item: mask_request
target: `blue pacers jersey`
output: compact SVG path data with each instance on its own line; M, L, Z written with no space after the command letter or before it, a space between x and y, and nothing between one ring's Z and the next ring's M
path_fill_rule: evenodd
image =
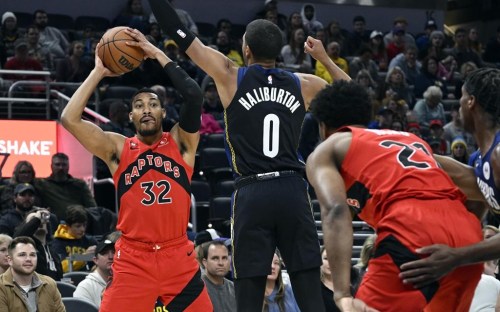
M225 111L226 137L228 152L232 167L236 174L243 176L276 171L288 170L303 171L304 165L298 155L298 147L301 130L305 114L305 107L301 92L300 81L295 74L274 68L266 69L258 65L252 65L238 70L238 87L234 97Z
M473 167L476 177L477 183L480 189L490 206L493 208L492 211L500 215L500 207L499 203L500 197L500 190L496 187L493 174L491 168L490 160L492 152L495 148L500 142L500 132L497 132L493 143L488 151L482 157L480 150L478 150L472 154L469 160L469 164Z

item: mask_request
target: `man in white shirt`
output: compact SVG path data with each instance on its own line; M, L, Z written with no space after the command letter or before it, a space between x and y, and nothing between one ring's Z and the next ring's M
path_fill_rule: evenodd
M78 284L73 296L74 297L81 298L89 301L99 307L101 303L102 293L106 287L108 279L111 274L111 265L112 265L115 252L114 243L110 240L106 239L98 244L96 248L95 255L93 260L96 266L95 271L91 273L82 281Z

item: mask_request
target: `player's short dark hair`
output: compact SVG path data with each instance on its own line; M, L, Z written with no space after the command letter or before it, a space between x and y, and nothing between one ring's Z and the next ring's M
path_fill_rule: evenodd
M486 113L492 116L494 123L496 124L500 123L500 70L493 68L480 68L470 73L465 79L464 86L465 91L470 95L474 96L476 100Z
M277 25L267 20L262 19L258 19L249 23L246 28L245 39L246 43L252 52L255 60L270 60L274 61L281 52L282 43L283 41L281 32Z
M17 245L21 243L24 244L31 244L34 248L36 246L34 241L31 237L23 236L19 236L11 240L8 246L8 254L12 256L12 252L16 247Z
M324 123L329 129L336 129L343 126L354 125L366 125L370 122L372 115L371 99L368 93L364 87L354 81L339 80L328 86L319 92L313 100L311 104L311 111L318 121Z
M87 212L85 208L83 206L79 205L71 205L67 207L66 213L66 217L65 221L67 225L71 226L72 224L79 223L87 223L88 219Z
M161 98L160 94L151 88L141 88L134 93L131 98L131 100L132 104L134 99L138 94L143 93L151 93L155 94L158 98L158 99L162 99ZM132 110L133 106L134 105L129 105L130 110ZM162 106L163 108L163 104L162 102Z

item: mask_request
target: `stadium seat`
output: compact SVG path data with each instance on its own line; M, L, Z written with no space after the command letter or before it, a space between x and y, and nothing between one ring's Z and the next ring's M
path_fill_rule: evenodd
M86 278L89 273L90 272L79 271L75 271L73 272L68 272L63 274L63 277L66 278L70 278L74 286L78 286L79 283Z
M196 22L196 25L198 29L198 32L199 36L206 40L210 42L212 38L216 35L216 28L214 24L203 22Z
M67 298L62 298L63 303L67 312L98 312L99 308L97 307L92 303L86 300L80 298L66 297Z
M49 14L48 15L48 25L54 27L55 27L61 30L72 30L75 28L75 24L74 20L71 16L64 14L55 14L51 13Z
M138 89L134 87L124 86L109 86L104 93L103 98L104 99L108 99L112 98L115 99L119 99L130 100L134 93L138 91Z
M219 148L225 148L225 135L222 133L210 133L212 134L207 134L203 135L200 141L199 148L199 149L212 147Z
M17 12L12 12L15 14L17 21L17 23L18 27L22 28L26 28L33 24L34 22L34 20L33 13Z
M218 181L225 180L229 180L233 179L233 174L229 164L225 149L221 148L204 148L199 151L200 157L200 163L199 167L201 171L206 178L210 185L213 192L215 190L215 186Z
M210 186L208 182L203 180L192 180L191 185L191 192L194 196L196 201L197 206L209 206L209 202L211 197L211 191Z
M231 216L231 197L213 197L210 202L210 216L209 220L212 221L229 220Z
M60 281L56 281L57 287L60 293L61 293L61 297L73 297L73 294L77 287L69 283Z
M244 24L232 24L231 31L232 35L237 38L240 39L241 39L246 30L246 25Z
M215 186L214 195L217 196L231 197L235 189L235 181L233 180L221 180L223 181L218 181Z

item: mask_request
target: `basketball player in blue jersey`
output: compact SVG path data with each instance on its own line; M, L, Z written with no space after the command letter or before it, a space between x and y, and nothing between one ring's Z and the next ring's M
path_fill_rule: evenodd
M302 312L325 310L322 300L319 269L321 262L319 243L306 183L303 177L304 165L297 153L302 123L306 112L314 96L328 84L315 75L290 73L276 68L275 60L280 53L282 42L281 32L275 24L265 20L256 20L247 25L243 40L242 49L246 67L240 68L218 51L206 46L182 24L171 5L165 0L148 0L159 25L197 65L214 79L224 109L225 129L228 157L236 177L236 189L233 195L232 209L233 267L237 305L237 311L261 311L267 275L272 271L270 266L276 247L280 250L290 276L295 297ZM350 78L328 58L320 41L308 37L304 49L324 65L335 80Z
M471 73L466 79L462 88L462 96L460 100L460 114L466 131L472 133L479 147L471 162L473 167L442 162L442 157L436 157L453 179L463 179L474 180L482 194L486 203L493 213L500 214L500 85L500 70L491 68L482 68ZM433 245L418 249L418 253L431 256L418 261L407 263L401 266L402 271L400 275L404 282L419 287L426 285L440 278L457 267L478 262L482 262L500 258L500 236L495 236L479 243L465 247L453 248L443 245ZM475 179L470 178L475 174ZM478 212L479 216L484 215Z

